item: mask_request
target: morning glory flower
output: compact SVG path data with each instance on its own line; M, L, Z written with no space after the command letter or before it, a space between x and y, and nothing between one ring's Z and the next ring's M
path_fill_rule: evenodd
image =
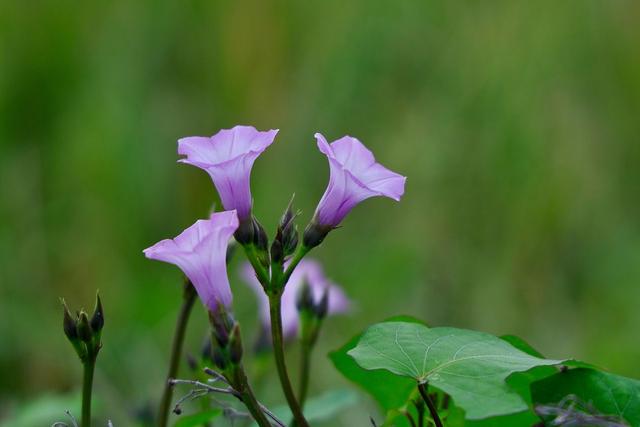
M328 157L330 168L330 178L328 186L316 209L312 223L305 233L305 246L310 247L317 246L331 229L337 227L347 214L360 202L373 196L383 196L399 201L404 192L406 178L388 169L376 162L373 153L369 150L357 139L349 136L345 136L329 144L322 134L315 133L317 144L320 151Z
M349 311L351 305L350 301L342 289L327 278L319 262L305 257L298 265L293 272L284 290L281 301L283 333L285 339L290 339L296 336L299 326L299 320L297 304L298 296L305 284L309 286L314 304L319 304L325 292L328 292L328 315L340 314ZM264 329L269 330L270 324L269 301L250 264L246 263L241 270L241 275L244 280L254 291L258 299L260 318Z
M201 137L197 136L182 138L178 141L178 154L186 156L178 162L194 165L206 171L211 177L220 197L224 210L236 210L240 221L242 222L250 218L252 203L250 187L250 175L253 164L257 157L273 142L278 130L260 131L251 126L236 126L230 129L223 129L211 137Z
M204 305L213 313L219 312L222 307L231 312L232 296L227 274L226 259L227 247L230 239L238 226L237 212L233 210L213 213L209 220L199 220L173 239L165 239L148 248L143 251L147 258L158 260L177 265L191 281Z

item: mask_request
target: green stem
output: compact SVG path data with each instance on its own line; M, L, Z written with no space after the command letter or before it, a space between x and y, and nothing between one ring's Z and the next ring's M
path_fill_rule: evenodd
M284 287L288 281L291 275L298 264L311 249L303 245L301 245L293 256L286 270L282 279L282 286Z
M260 427L271 427L271 424L262 410L248 382L244 369L242 365L233 368L233 386L236 391L240 393L240 399L247 408L254 419Z
M96 355L92 354L89 354L86 360L83 364L84 370L82 400L82 406L81 427L91 427L91 412L92 390L94 371L96 359Z
M437 409L432 401L428 395L427 390L427 383L418 383L418 389L420 394L422 398L426 404L430 412L432 418L436 426L437 427L443 427L442 421L440 419L438 414Z
M182 305L177 320L172 344L168 375L165 383L158 414L158 427L167 427L173 391L173 387L169 384L169 380L174 379L177 375L180 362L186 329L192 308L196 299L197 294L192 284L187 282L184 289Z
M269 295L271 325L272 339L275 359L278 373L285 397L293 415L295 423L298 427L310 427L303 414L302 410L295 396L289 377L284 356L284 348L281 313L281 292L275 295Z
M304 404L306 400L308 390L310 370L312 347L309 343L303 341L301 344L301 353L300 376L298 399L301 408L304 408Z
M255 246L252 244L243 245L247 258L252 266L260 283L265 287L269 282L269 273L267 269L263 266L258 257Z

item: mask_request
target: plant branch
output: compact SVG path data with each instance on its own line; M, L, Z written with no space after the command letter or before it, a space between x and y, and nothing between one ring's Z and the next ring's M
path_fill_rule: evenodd
M186 281L184 289L182 305L179 312L177 320L172 344L169 368L159 408L158 417L158 426L163 427L167 426L173 390L169 381L177 376L187 326L190 315L197 296L195 289L190 281Z
M428 383L418 383L418 389L420 394L422 398L426 404L430 412L432 418L436 426L437 427L443 427L442 421L440 419L438 414L437 409L428 395L427 391Z
M193 397L193 392L198 395L201 391L203 394L214 393L227 394L235 397L242 402L242 396L240 392L231 387L224 388L212 386L196 380L189 380L173 379L168 382L172 385L179 384L187 384L200 388L191 391L188 395L182 398L176 406L177 406L184 401ZM282 427L286 427L284 423L275 416L275 414L262 404L257 402L261 410L279 426Z
M96 354L89 354L83 365L84 374L83 379L82 406L81 421L81 427L91 427L91 412L92 390L93 379L96 360Z
M285 397L293 415L295 423L298 427L310 427L303 414L301 407L295 395L288 375L284 353L284 347L282 327L281 308L281 292L275 295L269 295L270 312L272 339L274 353L278 374Z

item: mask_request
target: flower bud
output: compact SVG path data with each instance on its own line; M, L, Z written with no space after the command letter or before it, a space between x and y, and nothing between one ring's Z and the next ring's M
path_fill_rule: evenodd
M283 256L283 258L289 256L294 253L298 243L298 234L297 227L294 220L297 214L294 214L292 208L293 196L280 220L277 230L276 239L280 244Z
M62 300L63 310L63 329L65 334L70 341L74 342L79 340L76 322L73 318L64 300Z
M314 308L314 303L312 291L308 283L304 282L297 296L296 305L299 312L315 311Z
M314 304L314 310L315 314L318 319L323 319L326 315L328 310L329 298L329 294L330 288L327 287L324 292L320 301Z
M96 298L96 305L90 323L91 329L96 333L100 333L104 326L104 316L103 307L99 296L97 293Z
M276 235L276 239L272 243L270 252L271 258L272 263L277 264L282 264L284 261L284 254L282 244Z
M235 323L230 334L229 343L229 351L230 359L231 363L236 365L240 363L243 353L243 347L241 339L239 323Z
M254 216L253 221L253 243L256 247L258 259L262 265L268 268L270 264L270 259L268 249L268 237L262 225L261 225Z
M77 328L78 336L83 342L88 343L93 339L93 333L87 313L81 310L78 317Z

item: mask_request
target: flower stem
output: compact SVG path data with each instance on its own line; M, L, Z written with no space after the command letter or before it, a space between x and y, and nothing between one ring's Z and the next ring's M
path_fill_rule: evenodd
M300 379L298 396L298 400L301 408L304 408L304 404L306 400L308 389L310 372L310 368L312 348L311 344L303 341L301 345Z
M173 391L173 387L169 384L169 380L173 379L177 376L184 340L186 329L192 308L196 299L196 292L190 281L186 282L184 289L182 305L177 320L172 344L168 375L165 383L158 414L158 427L167 427Z
M84 370L83 382L82 401L81 427L91 427L91 412L92 390L94 371L96 360L96 355L90 354L83 364Z
M272 339L275 359L278 373L285 397L294 417L295 424L299 427L310 427L302 412L302 410L295 396L289 377L284 356L284 348L281 313L281 293L269 295L271 325Z
M242 365L240 365L233 368L233 386L240 395L239 397L251 414L254 419L260 427L271 427L271 424L267 418L256 398L248 382L246 374Z
M438 414L437 409L432 401L428 395L427 391L428 383L418 383L418 389L420 394L422 398L426 404L430 412L432 418L436 426L437 427L443 427L442 421L440 419Z

